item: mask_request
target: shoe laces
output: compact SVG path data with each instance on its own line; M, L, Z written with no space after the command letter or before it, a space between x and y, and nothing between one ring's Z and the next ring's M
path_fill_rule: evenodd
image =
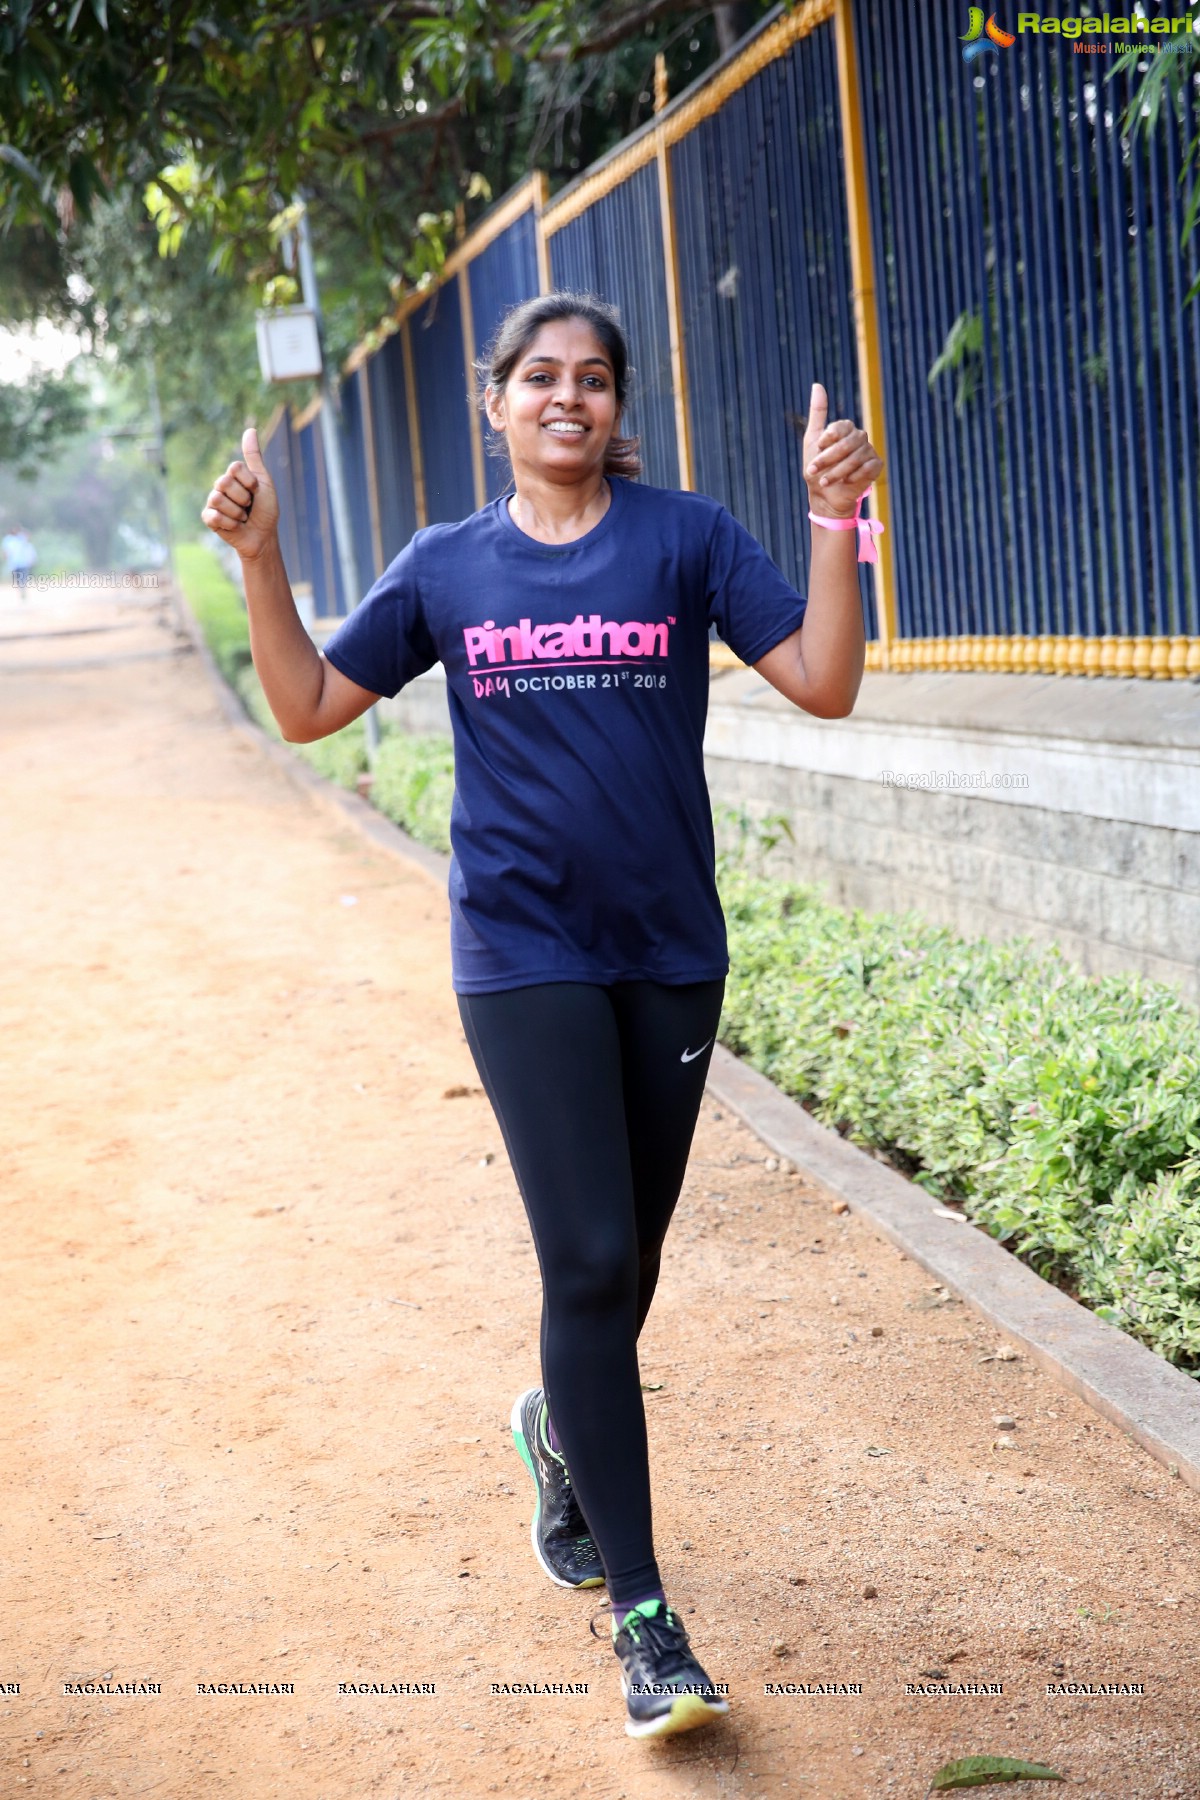
M656 1681L667 1682L682 1674L690 1679L698 1667L690 1650L688 1636L682 1623L670 1609L666 1609L648 1620L643 1614L639 1629L638 1646L650 1660Z
M597 1640L603 1642L607 1640L601 1633L596 1632L595 1627L596 1620L606 1614L611 1624L612 1608L610 1603L606 1603L595 1612L589 1620L589 1631ZM611 1640L611 1629L607 1637Z
M682 1622L668 1603L660 1603L659 1611L652 1615L643 1614L636 1608L628 1608L617 1631L611 1633L613 1640L623 1629L630 1612L636 1614L637 1624L628 1634L640 1650L648 1650L653 1655L659 1679L668 1680L672 1675L692 1668L694 1663L689 1647L688 1635ZM612 1604L594 1613L588 1623L593 1636L602 1641L601 1634L595 1631L595 1622L602 1612L607 1612L612 1621Z

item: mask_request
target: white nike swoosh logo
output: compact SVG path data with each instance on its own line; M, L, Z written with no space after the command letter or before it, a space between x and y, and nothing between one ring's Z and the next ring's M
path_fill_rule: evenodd
M699 1049L694 1052L685 1052L681 1054L680 1061L686 1063L698 1057L712 1040L709 1039Z

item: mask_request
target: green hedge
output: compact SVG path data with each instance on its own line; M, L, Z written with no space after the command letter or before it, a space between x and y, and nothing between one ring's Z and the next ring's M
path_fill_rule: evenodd
M188 605L199 625L218 666L228 682L235 684L242 670L251 665L249 625L242 598L236 586L225 574L217 558L215 540L211 545L202 543L178 545L175 556L177 576Z
M876 1149L941 1201L954 1205L1034 1268L1192 1375L1200 1375L1200 1015L1172 989L1134 976L1085 977L1056 950L960 938L913 915L881 916L835 909L811 886L771 879L753 870L750 837L769 848L775 837L726 808L722 825L737 827L738 847L718 858L718 878L729 930L731 965L720 1032L721 1040L851 1141ZM454 759L449 739L390 732L380 742L371 800L419 841L447 851ZM246 670L227 603L183 574L185 589L207 632L216 631L249 712L279 736L252 670ZM315 745L295 747L329 777L351 788L367 763L362 721Z
M360 718L333 735L305 744L292 744L288 747L304 759L320 774L343 788L355 790L360 776L368 767L364 724ZM249 716L275 739L282 742L282 735L252 665L241 670L233 684Z
M452 741L442 735L418 736L395 732L381 742L376 759L370 796L373 803L417 840L443 852L450 850L449 821L454 788L454 767Z
M911 914L895 917L843 912L825 903L815 888L756 876L733 858L723 858L721 889L729 930L731 964L721 1040L854 1142L879 1149L932 1194L962 1211L1037 1270L1192 1374L1200 1371L1200 1016L1171 989L1133 976L1086 977L1056 951L964 940Z

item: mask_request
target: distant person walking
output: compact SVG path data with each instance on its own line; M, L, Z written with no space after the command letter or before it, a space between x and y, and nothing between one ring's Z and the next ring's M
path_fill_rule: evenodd
M814 383L802 456L814 537L807 601L718 500L642 483L637 440L620 434L631 370L616 310L594 296L560 291L523 302L506 315L478 371L487 420L509 457L511 486L466 520L421 528L319 653L299 620L278 543L278 501L252 429L209 495L202 519L242 557L254 662L285 739L307 743L336 731L440 661L444 665L456 751L450 878L452 975L465 1035L498 1120L526 1209L542 1275L541 1380L513 1402L511 1430L538 1492L531 1535L540 1569L561 1588L607 1587L630 1736L653 1737L688 1729L729 1711L722 1686L708 1679L664 1590L651 1533L650 1473L636 1343L654 1297L664 1240L681 1187L721 1012L728 957L703 756L711 624L736 653L797 706L823 719L850 714L865 664L856 554L856 510L883 465L861 429L845 418L829 423L826 390Z
M36 549L26 530L17 524L0 542L5 560L6 571L14 586L20 589L26 588L37 559Z

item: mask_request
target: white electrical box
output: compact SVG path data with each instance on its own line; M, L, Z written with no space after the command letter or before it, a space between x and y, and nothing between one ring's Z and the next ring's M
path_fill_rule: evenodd
M256 317L257 340L261 372L265 382L280 382L322 376L322 362L315 314L309 307L294 306L258 310Z

